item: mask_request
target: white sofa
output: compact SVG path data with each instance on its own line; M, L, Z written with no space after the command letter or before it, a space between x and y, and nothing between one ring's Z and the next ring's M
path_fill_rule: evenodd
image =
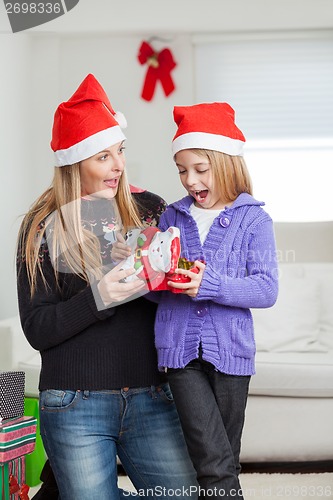
M294 462L333 461L333 222L300 224L276 224L275 228L279 253L280 289L278 301L274 307L266 310L252 310L257 341L256 374L251 380L242 445L241 462Z
M258 350L256 360L257 373L251 380L241 452L242 463L324 461L333 460L333 222L304 224L275 224L280 264L280 292L278 302L273 308L265 310L253 310ZM27 342L22 332L18 317L0 321L0 369L20 369L26 372L26 395L38 396L38 380L40 368L40 356Z

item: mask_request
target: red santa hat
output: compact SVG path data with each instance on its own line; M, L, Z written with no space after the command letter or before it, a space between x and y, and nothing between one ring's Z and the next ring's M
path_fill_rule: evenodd
M178 126L178 129L173 139L172 148L174 156L178 151L191 148L214 150L234 156L242 156L245 137L235 123L235 113L233 109L229 104L221 102L214 102L212 103L205 103L188 106L175 106L173 111L175 121Z
M106 148L126 139L121 129L127 126L126 120L122 113L114 111L104 90L100 84L92 74L88 74L76 91L68 101L60 104L55 112L53 125L51 147L55 154L56 167L74 164L90 157Z

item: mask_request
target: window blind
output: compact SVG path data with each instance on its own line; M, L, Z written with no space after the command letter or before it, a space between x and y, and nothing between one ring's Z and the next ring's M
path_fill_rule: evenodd
M331 197L330 177L333 165L333 30L297 32L197 36L194 40L195 82L195 102L226 101L236 110L236 122L246 137L245 157L253 180L255 198L267 201L267 209L275 221L304 221L333 220L333 205L327 202Z
M227 101L235 108L237 122L248 139L333 137L333 31L323 33L281 34L276 38L263 35L255 39L247 39L245 34L239 38L206 41L202 38L194 41L195 65L195 84L196 102L217 101Z

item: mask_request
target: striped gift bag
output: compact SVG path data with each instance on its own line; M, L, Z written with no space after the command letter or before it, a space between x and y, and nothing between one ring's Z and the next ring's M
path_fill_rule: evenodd
M6 420L0 426L0 465L32 452L35 446L37 421L36 417L24 416L19 418Z

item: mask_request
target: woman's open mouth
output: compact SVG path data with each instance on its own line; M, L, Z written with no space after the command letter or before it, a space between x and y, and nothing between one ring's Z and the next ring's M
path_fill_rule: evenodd
M108 179L104 180L104 183L110 188L114 188L118 186L119 178L117 177L118 178Z

